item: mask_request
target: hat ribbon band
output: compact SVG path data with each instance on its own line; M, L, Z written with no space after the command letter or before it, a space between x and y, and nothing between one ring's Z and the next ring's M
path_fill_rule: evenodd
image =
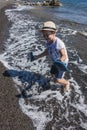
M57 30L55 28L49 27L44 27L41 29L50 29Z

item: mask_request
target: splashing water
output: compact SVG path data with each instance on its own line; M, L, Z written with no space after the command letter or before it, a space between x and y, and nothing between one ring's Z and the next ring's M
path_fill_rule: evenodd
M23 112L32 119L35 129L40 130L45 130L47 123L52 122L52 130L59 130L57 129L64 130L73 130L78 129L78 130L82 129L82 128L86 130L87 128L87 105L85 102L85 97L81 91L81 87L78 83L73 76L73 70L72 66L76 67L79 69L80 73L83 72L83 74L87 74L87 65L83 64L82 60L78 55L76 50L70 50L69 48L69 52L71 56L70 64L71 64L70 68L69 79L71 83L71 87L69 93L62 94L59 87L52 82L51 79L49 72L49 64L46 59L46 57L40 59L33 62L27 61L27 55L30 51L34 51L34 55L39 53L45 49L44 44L44 39L42 44L39 43L41 42L36 40L41 39L37 34L36 26L41 23L34 21L33 21L31 16L26 12L26 8L25 8L21 6L19 10L18 6L16 9L6 10L5 12L8 17L9 20L12 21L12 26L9 31L10 35L6 42L6 49L4 53L0 55L0 59L9 70L8 69L8 74L13 77L14 80L17 86L18 92L21 92L21 88L23 90L25 85L27 96L29 97L25 98L22 98L24 97L19 98L19 104ZM70 31L68 28L65 32L65 28L61 30L60 34L62 32L64 37L66 36L68 31L68 35L75 35L74 31ZM49 87L52 88L56 87L56 90L49 89ZM27 12L29 8L28 6L27 10Z

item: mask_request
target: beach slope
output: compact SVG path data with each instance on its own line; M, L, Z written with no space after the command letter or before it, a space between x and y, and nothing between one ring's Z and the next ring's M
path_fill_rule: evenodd
M0 130L34 130L32 121L24 114L23 114L18 102L18 98L16 96L18 93L14 85L13 80L9 77L4 76L3 73L4 73L6 69L0 61ZM9 22L7 20L6 15L5 17L3 10L4 12L4 8L11 4L15 1L11 0L6 1L0 0L0 52L1 54L4 49L4 42L8 36L8 33L7 33L9 29Z

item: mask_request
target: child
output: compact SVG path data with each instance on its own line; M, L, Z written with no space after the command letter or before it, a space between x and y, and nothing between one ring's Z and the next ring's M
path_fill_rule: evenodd
M36 56L35 55L35 59L37 59L47 55L49 55L49 56L51 59L53 63L58 60L62 61L63 62L67 65L68 65L68 57L65 45L64 45L63 41L62 41L57 37L56 36L57 29L55 23L51 21L48 21L44 23L43 26L40 31L41 31L43 35L47 42L46 44L46 48L45 51L40 54ZM60 83L58 84L64 85L65 90L68 91L69 89L69 85L70 85L69 81L64 79L63 77L64 73L64 71L60 70L58 70L54 64L53 64L51 68L51 71L50 71L53 77L55 83Z

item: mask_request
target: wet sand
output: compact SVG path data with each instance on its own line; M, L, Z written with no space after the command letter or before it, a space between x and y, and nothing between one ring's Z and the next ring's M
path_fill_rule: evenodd
M3 73L4 73L6 69L0 61L0 130L34 130L33 124L31 120L24 114L23 113L20 107L18 102L18 98L16 96L18 93L14 85L13 80L9 77L4 76ZM7 18L4 14L4 9L10 6L15 2L12 0L5 1L1 0L0 1L0 53L2 53L4 49L4 43L6 39L9 35L8 31L11 24L11 23L8 22Z

